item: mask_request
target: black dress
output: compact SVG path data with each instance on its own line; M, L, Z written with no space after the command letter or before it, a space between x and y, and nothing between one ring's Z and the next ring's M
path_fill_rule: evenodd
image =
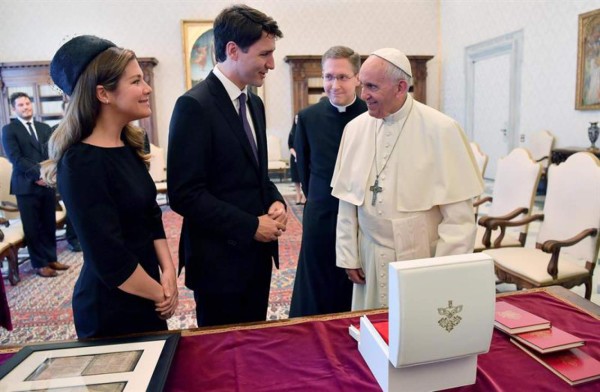
M331 195L330 183L332 178L340 142L345 125L366 110L366 104L359 98L342 113L326 99L301 111L298 116L294 145L297 155L298 170L303 190L307 200L303 213L303 229L301 246L290 309L290 317L294 317L347 311L351 309L352 289L352 282L348 280L344 270L336 266L335 248L337 216L339 200Z
M168 324L159 318L153 301L123 292L118 287L128 279L139 264L155 280L160 281L159 264L154 247L154 240L165 238L160 209L156 203L156 188L144 164L131 147L102 148L80 142L68 149L58 164L57 177L58 187L79 238L83 252L84 261L80 275L76 283L72 302L76 332L79 338L110 336L133 333L166 330Z

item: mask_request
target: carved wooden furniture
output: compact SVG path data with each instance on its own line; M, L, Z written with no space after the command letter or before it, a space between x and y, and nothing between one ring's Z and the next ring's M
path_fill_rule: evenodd
M323 92L321 61L321 55L292 55L284 57L284 61L290 65L292 80L292 89L293 113L294 115L304 108L317 102ZM408 56L410 61L413 75L413 97L422 103L426 103L426 88L427 70L426 63L434 56ZM357 90L357 95L360 96L360 86ZM363 62L368 56L361 56Z
M551 163L555 164L559 164L565 161L572 155L579 152L588 152L595 155L596 157L600 158L600 149L592 150L587 148L577 147L562 147L560 148L553 148L551 155Z
M528 229L528 223L517 225L512 223L530 217L536 192L542 169L541 164L534 161L527 150L520 148L516 148L505 157L501 158L498 162L492 197L487 197L481 200L493 202L487 215L479 218L475 246L475 251L481 251L488 248L513 247L524 247ZM519 229L518 238L512 233L505 232L510 222L512 229ZM494 220L499 220L506 224L498 225ZM494 243L491 243L492 237L496 237Z
M29 94L33 101L35 120L44 122L52 126L58 123L62 117L62 103L64 98L61 92L54 86L49 74L49 61L30 61L23 62L0 63L0 128L9 123L10 119L14 114L10 105L9 98L12 93L20 91ZM150 117L139 120L139 126L145 129L148 134L150 141L158 141L155 116L154 91L150 99L152 113ZM144 80L154 89L153 76L153 69L159 62L154 58L138 58L139 62L144 74Z
M555 285L560 285L568 288L585 284L585 298L590 300L592 288L592 277L598 254L600 243L598 232L600 224L600 160L590 153L577 153L568 158L563 164L550 166L548 172L548 186L543 215L533 216L518 223L524 224L537 219L543 220L536 242L536 248L513 248L491 249L484 251L494 259L496 274L500 281L516 284L518 288L528 288Z
M16 196L10 194L10 180L12 172L12 165L5 157L0 157L0 215L2 215L2 220L3 224L1 229L3 235L0 244L0 260L8 259L8 267L7 276L12 286L16 285L20 280L18 266L18 249L25 246L25 237L16 202Z
M530 152L533 159L537 162L542 163L543 170L546 171L550 163L550 158L555 138L552 133L546 130L542 130L534 133L530 136L529 141L527 147Z

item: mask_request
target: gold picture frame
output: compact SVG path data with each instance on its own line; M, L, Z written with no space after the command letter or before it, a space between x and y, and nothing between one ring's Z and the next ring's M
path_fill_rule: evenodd
M186 90L205 79L216 63L216 58L214 48L213 21L206 21L183 20L181 24L182 28L183 54L185 73L185 84Z
M578 58L576 92L576 99L575 110L595 110L600 109L600 9L579 15L578 44Z

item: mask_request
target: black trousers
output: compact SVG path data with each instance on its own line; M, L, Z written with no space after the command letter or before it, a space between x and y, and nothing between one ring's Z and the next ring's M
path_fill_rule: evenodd
M249 286L242 291L233 293L219 293L203 292L200 290L194 290L194 298L196 302L196 314L198 327L203 326L211 326L249 322L260 321L266 321L270 287L271 275L271 264L270 260L263 270L254 274L254 279L251 280Z
M65 219L65 235L68 243L71 244L75 243L79 240L76 233L68 216L68 214Z
M56 219L55 206L56 200L54 190L50 189L43 189L38 194L16 195L19 210L31 262L33 268L41 268L46 266L51 262L57 261L56 242Z

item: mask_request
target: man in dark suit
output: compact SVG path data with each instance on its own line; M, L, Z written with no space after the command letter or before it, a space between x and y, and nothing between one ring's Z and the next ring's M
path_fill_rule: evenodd
M260 98L248 91L247 86L261 86L268 71L274 68L275 40L283 36L274 20L261 12L244 5L236 5L223 10L214 21L215 49L218 63L209 76L178 99L171 119L167 168L169 198L172 209L184 217L179 250L180 267L186 266L186 286L194 291L198 326L202 326L266 320L272 265L272 259L278 268L278 238L286 229L287 215L283 198L268 177L265 108Z
M37 274L43 277L52 277L57 276L56 270L65 270L70 267L58 262L56 250L55 192L40 178L40 163L48 158L47 144L52 132L50 127L46 124L33 120L33 111L31 101L27 93L17 92L10 96L10 104L18 117L2 128L2 141L5 153L13 166L11 181L11 194L16 195L18 206L32 266Z

